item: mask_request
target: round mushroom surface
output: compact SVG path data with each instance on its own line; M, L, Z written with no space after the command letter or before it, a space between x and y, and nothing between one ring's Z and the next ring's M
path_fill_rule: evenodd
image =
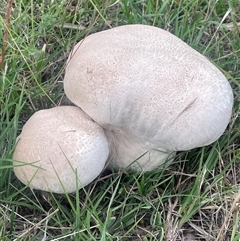
M62 106L45 110L41 110L35 113L27 122L24 126L20 135L13 155L14 163L14 171L19 180L25 184L29 184L30 188L59 193L70 193L75 191L80 188L85 186L95 179L101 173L109 154L108 142L102 129L99 125L91 120L80 108L72 106Z
M126 25L90 35L77 44L69 58L64 79L64 89L69 99L84 110L90 117L104 128L109 139L116 166L125 167L132 161L147 151L157 149L165 153L165 157L150 161L149 157L142 161L138 160L143 169L148 169L149 164L153 168L162 164L168 155L174 151L185 150L207 145L213 142L221 136L228 124L232 113L233 95L229 82L225 77L209 60L172 34L159 28L143 25Z

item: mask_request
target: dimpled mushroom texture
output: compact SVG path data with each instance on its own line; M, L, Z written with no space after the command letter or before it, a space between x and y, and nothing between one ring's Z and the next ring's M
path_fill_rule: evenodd
M14 171L19 180L25 184L29 184L30 188L59 193L69 193L74 192L78 188L84 187L91 182L101 173L109 154L108 143L103 131L101 127L95 123L83 112L78 107L68 106L62 106L46 110L42 110L35 113L27 122L24 126L18 140L13 157L14 161Z
M75 46L68 60L64 82L64 89L69 99L78 106L96 122L103 127L110 144L110 151L112 158L112 166L116 168L123 168L128 166L135 160L131 167L135 170L151 170L163 164L168 157L176 151L187 150L197 147L208 145L216 140L222 135L230 120L233 102L233 94L229 82L224 76L209 60L172 34L159 28L143 25L126 25L90 35L85 38Z

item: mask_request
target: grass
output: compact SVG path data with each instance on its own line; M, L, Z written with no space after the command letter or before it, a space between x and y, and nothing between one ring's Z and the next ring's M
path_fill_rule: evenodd
M141 0L137 1L125 0L120 1L104 0L55 1L21 0L13 3L6 53L1 70L0 89L0 236L2 241L15 240L21 241L30 240L102 240L197 240L236 241L240 240L239 216L240 188L240 123L239 119L240 85L240 31L239 27L240 5L239 0L181 0ZM230 124L222 137L212 145L187 152L179 153L170 167L148 173L138 173L134 175L123 173L112 173L107 178L103 175L90 185L74 194L58 195L31 190L20 183L13 174L11 160L16 138L27 119L37 110L61 104L64 97L62 82L64 74L64 64L73 45L86 35L115 26L133 23L139 23L157 26L168 30L205 55L221 69L229 80L233 88L235 98L234 111ZM0 4L0 26L2 30L7 26L5 16L7 1L3 0ZM0 39L3 39L3 30L0 32Z

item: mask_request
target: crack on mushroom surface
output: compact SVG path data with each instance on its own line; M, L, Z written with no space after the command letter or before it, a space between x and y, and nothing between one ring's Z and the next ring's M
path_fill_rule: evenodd
M195 97L194 100L193 100L188 103L187 104L185 108L181 111L180 112L177 116L176 119L174 119L173 123L169 126L171 127L178 118L183 114L185 114L183 113L189 110L189 109L193 107L193 105L196 101L198 97Z

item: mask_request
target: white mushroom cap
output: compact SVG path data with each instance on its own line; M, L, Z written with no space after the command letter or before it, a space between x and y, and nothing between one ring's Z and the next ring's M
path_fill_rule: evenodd
M80 108L72 106L62 106L36 112L25 124L19 137L13 157L15 166L14 171L16 175L24 184L29 184L31 188L58 193L73 192L78 188L84 187L91 182L101 173L109 154L108 142L101 127L90 119Z
M150 170L162 164L168 155L174 151L185 150L207 145L213 142L221 136L229 122L232 110L233 100L232 90L226 78L210 61L176 37L168 32L158 28L144 25L126 25L90 35L76 45L67 65L64 83L65 92L70 100L84 110L90 117L104 128L111 145L111 152L114 156L115 166L125 167L148 150L160 149L157 155L155 150L154 158L150 158L150 153L137 161L141 169ZM140 169L137 164L132 169Z

